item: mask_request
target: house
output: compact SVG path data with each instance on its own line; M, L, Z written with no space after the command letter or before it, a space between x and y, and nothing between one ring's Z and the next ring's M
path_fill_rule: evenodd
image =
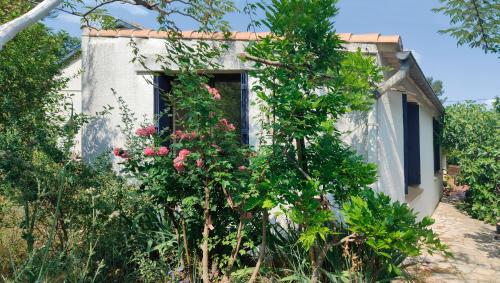
M388 194L395 200L408 203L421 217L432 214L440 198L442 190L441 152L436 136L439 118L444 108L431 88L411 52L404 51L400 36L389 36L377 34L340 34L347 50L354 51L360 49L368 55L375 57L378 64L386 67L384 83L380 86L375 103L370 111L365 113L351 113L339 121L338 129L344 132L344 140L368 161L378 165L378 182L372 185L375 190ZM85 29L82 37L81 56L66 67L65 74L70 76L80 68L84 71L69 82L69 91L75 94L75 110L90 114L101 111L104 106L117 104L114 93L124 99L137 116L151 119L165 108L158 91L151 82L168 91L171 79L163 75L156 75L150 71L162 71L162 66L156 60L156 55L164 49L164 39L167 33L144 29L129 29L103 30ZM254 105L257 98L250 89L255 80L247 74L252 68L251 62L242 62L238 57L248 43L266 34L242 32L234 32L228 40L229 50L219 58L223 69L216 71L210 83L221 90L224 97L230 99L229 118L241 129L241 141L257 147L259 128L258 120L260 110ZM115 146L121 146L124 140L119 128L122 119L116 108L112 114L96 120L82 130L78 146L84 159L91 159ZM215 33L213 37L194 32L183 32L183 38L188 41L205 40L223 40ZM129 44L133 39L145 59L144 65L131 61L133 55ZM168 126L175 127L174 122L162 117L159 122L160 127Z

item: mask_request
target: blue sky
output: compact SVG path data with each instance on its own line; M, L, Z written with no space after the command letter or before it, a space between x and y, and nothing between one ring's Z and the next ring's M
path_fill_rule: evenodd
M447 17L433 13L431 9L439 6L438 0L340 0L339 5L340 11L335 25L338 32L396 34L401 35L405 49L413 51L425 74L443 81L446 95L449 102L460 101L468 99L489 99L500 95L500 59L491 54L485 54L481 49L472 49L466 46L457 47L455 39L445 35L441 35L436 32L449 26L449 21ZM107 9L114 16L132 22L137 22L148 28L156 28L155 14L140 7L123 4L110 4ZM57 17L48 19L44 22L56 30L63 29L75 36L81 35L79 18L65 13L60 13ZM246 31L249 21L249 16L242 13L234 13L227 16L233 30ZM194 29L193 23L180 19L182 29ZM245 0L235 0L238 7L243 7Z

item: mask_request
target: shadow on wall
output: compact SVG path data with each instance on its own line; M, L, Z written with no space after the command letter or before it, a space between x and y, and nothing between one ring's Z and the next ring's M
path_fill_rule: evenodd
M84 127L83 131L82 140L82 151L83 157L86 162L91 162L104 153L109 152L110 154L111 150L110 146L112 143L112 137L119 134L117 130L111 130L109 126L109 118L105 117L97 117Z
M367 128L368 112L355 111L347 114L342 117L342 123L350 126L344 129L340 129L344 141L354 150L363 157L365 161L368 161L368 135Z

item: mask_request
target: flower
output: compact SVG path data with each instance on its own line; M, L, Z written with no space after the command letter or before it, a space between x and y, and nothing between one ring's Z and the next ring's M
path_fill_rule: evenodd
M129 156L128 151L124 150L122 150L122 152L120 156L122 158L127 159Z
M182 149L181 151L180 149L178 156L173 160L173 164L175 168L178 172L180 172L184 171L185 167L185 163L184 162L187 156L190 155L191 152L190 151L186 149Z
M147 146L144 150L144 154L147 156L154 156L155 154L155 150L151 147Z
M184 167L185 165L183 161L179 160L179 157L178 157L174 159L173 165L175 169L179 172L180 172L184 171L185 167Z
M186 158L191 152L187 149L183 149L181 150L180 150L178 155L180 156L178 157L183 157L185 160L185 156Z
M234 125L232 123L228 125L227 128L228 131L234 131L236 129Z
M221 96L219 92L216 88L213 88L207 85L205 85L205 86L208 91L212 96L213 99L216 100L220 100L221 98Z
M226 118L223 118L219 120L219 122L225 130L230 131L234 131L236 129L234 125L227 120Z
M174 134L176 138L183 139L191 140L196 138L197 137L197 133L194 131L189 134L190 133L185 133L180 130L176 130Z
M238 167L239 171L245 171L247 169L246 166L242 165Z
M203 159L200 159L196 160L196 165L198 168L202 168L204 166L204 162Z
M156 133L156 127L154 125L150 125L144 128L140 128L136 130L136 134L139 136L144 137L150 136Z
M169 149L167 147L163 146L159 148L157 152L157 155L160 156L165 156L169 153Z
M147 135L144 129L142 128L140 128L136 130L136 135L141 136L147 136Z
M151 125L145 128L146 132L148 135L152 135L156 133L156 127L153 125Z
M115 156L120 157L125 159L128 158L128 151L125 150L118 147L114 148L113 152Z

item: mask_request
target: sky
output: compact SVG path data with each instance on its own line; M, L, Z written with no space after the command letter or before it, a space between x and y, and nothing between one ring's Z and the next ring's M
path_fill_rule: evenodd
M440 5L438 0L339 0L339 14L335 19L335 27L338 32L355 33L378 33L386 35L399 34L402 38L404 48L413 52L420 66L426 75L443 81L447 103L451 103L470 99L489 104L494 96L500 96L500 59L498 55L486 54L480 49L473 49L467 46L457 46L455 39L447 35L438 34L438 30L449 27L449 19L445 16L432 12L431 9ZM152 29L157 28L155 14L141 7L124 4L113 3L106 7L111 15L129 22L135 22ZM45 20L46 24L55 30L64 30L74 36L80 36L80 18L63 12ZM242 12L235 12L226 16L234 31L246 31L251 18ZM179 27L188 30L196 29L193 23L179 17ZM243 7L248 0L234 0L239 8Z

